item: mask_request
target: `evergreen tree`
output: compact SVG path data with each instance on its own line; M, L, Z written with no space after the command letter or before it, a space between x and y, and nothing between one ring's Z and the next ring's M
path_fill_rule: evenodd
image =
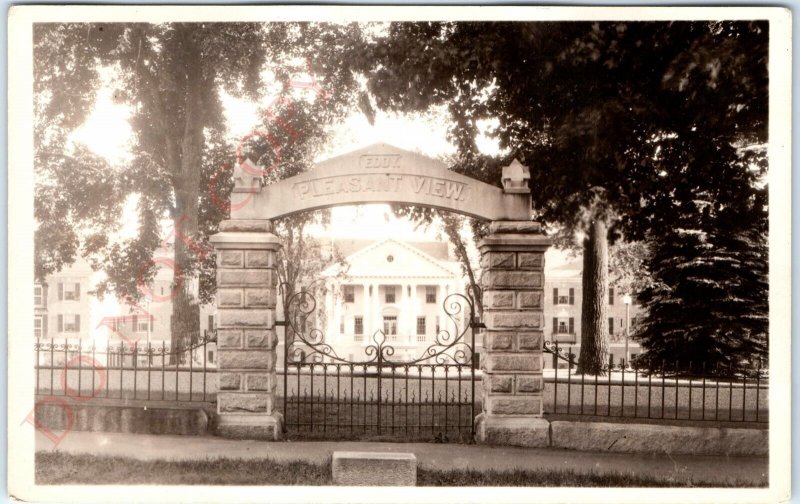
M585 262L581 344L581 371L599 374L606 359L607 337L608 245L621 235L630 240L657 239L673 225L656 226L660 219L678 221L675 207L658 204L678 193L692 193L696 188L686 175L688 171L705 178L705 187L738 189L751 187L749 179L738 175L721 179L711 168L723 163L746 171L740 151L729 146L766 143L767 50L768 26L762 22L723 22L489 23L396 23L374 44L372 66L365 70L377 107L402 111L417 111L446 104L454 121L450 134L460 153L455 169L497 185L501 166L515 156L531 167L531 188L538 219L562 229L584 249ZM495 137L510 155L500 160L480 153L476 140L483 131Z

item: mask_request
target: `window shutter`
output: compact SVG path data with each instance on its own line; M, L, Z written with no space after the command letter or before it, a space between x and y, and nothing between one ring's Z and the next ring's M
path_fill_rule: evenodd
M609 334L614 334L614 319L613 317L609 317L608 321L609 323Z
M557 333L558 329L558 321L557 317L553 317L552 320L552 325L554 334L555 333Z
M58 316L58 331L59 333L63 332L63 316L64 315L60 314Z
M45 315L42 318L42 334L43 336L47 336L48 321L48 317L49 316Z
M154 317L151 315L149 320L149 324L150 332L153 333L154 331Z
M75 322L76 332L80 332L80 315L75 315Z
M569 303L570 305L574 305L574 288L570 288L569 291Z
M559 289L555 288L553 290L553 304L556 305L558 304L558 290Z
M42 286L42 306L47 309L47 303L48 287L47 283Z
M609 289L609 305L613 305L614 303L614 289L615 288L611 287Z
M133 315L133 332L138 332L138 315Z
M58 286L59 290L58 293L58 297L59 301L62 301L64 296L64 294L63 283L59 282Z
M569 327L568 329L570 334L574 334L574 317L570 317L569 319L568 326Z
M80 283L76 283L75 286L75 300L79 300L80 298Z
M208 329L209 331L213 331L214 329L214 315L208 315Z

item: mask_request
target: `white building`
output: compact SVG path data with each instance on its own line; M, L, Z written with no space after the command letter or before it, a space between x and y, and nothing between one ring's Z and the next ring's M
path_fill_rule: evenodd
M35 283L34 288L34 337L38 339L47 338L63 340L89 340L91 335L90 302L90 297L88 293L91 287L90 278L93 272L90 266L85 260L79 258L71 265L67 266L58 272L48 275L43 283Z
M579 259L554 268L546 269L545 276L544 309L545 323L545 339L558 344L566 350L572 346L572 352L579 356L581 337L582 282L582 260ZM642 308L637 303L634 295L629 309L624 302L624 293L610 286L607 299L608 304L609 350L616 365L625 358L626 317L630 317L632 327L637 319L642 313ZM640 345L632 340L628 340L628 352L631 359L635 358L641 351ZM545 367L553 367L552 358L545 358Z
M445 313L444 302L448 295L465 292L465 282L459 265L446 242L404 242L389 239L381 241L353 240L338 241L333 245L345 260L345 265L336 263L321 272L325 284L324 303L327 322L324 327L325 341L332 346L340 357L357 361L366 359L365 348L375 343L373 338L379 330L386 334L386 343L395 349L393 360L407 360L417 358L434 342L436 335L447 331L452 339L457 331L463 331L467 322L463 315L467 309L462 300L463 309L457 318L458 325Z

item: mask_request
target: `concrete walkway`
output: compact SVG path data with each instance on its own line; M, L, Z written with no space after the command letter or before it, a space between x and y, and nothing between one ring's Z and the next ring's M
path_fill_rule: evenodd
M95 432L70 432L57 447L41 433L36 432L36 451L61 451L74 454L88 454L130 457L146 460L159 459L176 460L216 458L299 460L315 463L325 463L334 451L377 451L415 453L421 468L452 469L499 470L526 469L530 470L553 469L568 469L585 473L620 472L646 476L656 476L682 481L722 482L728 480L737 480L755 485L767 484L768 458L695 456L660 454L651 455L576 451L452 444L353 442L267 442L226 439L208 436L181 436L130 434Z

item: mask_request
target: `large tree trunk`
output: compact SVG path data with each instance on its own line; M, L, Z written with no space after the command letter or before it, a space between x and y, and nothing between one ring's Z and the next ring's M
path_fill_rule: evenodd
M188 355L185 350L198 341L200 333L199 309L196 309L199 292L197 265L207 251L200 248L198 219L201 165L204 145L203 124L203 95L202 62L199 48L192 35L193 31L189 28L182 33L185 56L182 67L177 73L184 87L183 125L173 145L178 147L172 166L175 194L175 207L173 215L174 235L174 292L185 297L182 303L173 301L172 312L172 344L173 356L176 351L181 352L180 362L184 362Z
M602 219L596 218L590 224L588 236L584 243L583 257L581 331L579 364L577 372L583 374L604 375L603 366L607 362L608 346L607 297L608 282L607 278L608 270L608 254L607 225Z

